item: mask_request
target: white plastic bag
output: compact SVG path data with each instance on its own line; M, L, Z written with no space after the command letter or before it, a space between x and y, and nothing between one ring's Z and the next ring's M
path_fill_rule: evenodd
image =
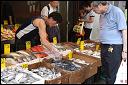
M122 60L122 61L118 70L116 77L115 83L113 84L127 84L127 61Z

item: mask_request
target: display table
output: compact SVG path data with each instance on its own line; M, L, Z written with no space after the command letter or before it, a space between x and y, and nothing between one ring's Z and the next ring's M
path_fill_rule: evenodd
M46 54L48 55L43 57L40 58L40 56L38 59L37 54L40 55L41 55L42 52L43 54L43 56L46 51L46 49L44 53L43 51L44 51L43 47L39 46L36 47L36 45L34 48L24 51L26 50L22 51L18 51L14 52L10 55L7 57L11 56L10 57L12 56L14 59L15 60L10 60L5 62L12 62L16 60L18 61L16 63L15 61L15 64L12 65L17 65L21 66L23 63L27 63L28 65L28 69L37 68L39 68L41 66L48 68L53 68L57 69L60 73L62 73L61 77L56 78L52 80L48 80L43 83L46 84L82 84L83 82L96 74L97 74L98 67L102 66L101 65L101 59L99 58L93 57L85 54L79 53L81 52L77 52L73 49L78 48L79 48L79 45L76 44L71 42L67 42L63 43L60 43L58 47L60 47L61 52L65 51L67 49L71 49L69 50L73 51L72 59L69 59L69 55L63 56L62 60L63 60L70 62L70 64L73 63L77 63L73 65L75 65L79 67L79 70L69 71L65 69L69 68L71 67L61 68L59 67L54 65L50 59L51 59L51 55L50 54ZM14 45L14 40L10 41L4 41L2 42L2 46L7 43L7 44L9 43L12 45L10 46ZM95 46L91 48L91 47L86 48L86 49L95 51ZM26 62L19 63L20 61L19 59L25 60L25 61ZM90 42L85 41L85 43L92 43L92 41ZM74 61L78 59L78 60L82 60L79 62ZM35 52L33 52L33 50L37 50ZM33 55L33 53L37 53L35 54L37 55ZM80 63L83 62L83 60L85 64ZM39 51L40 52L36 52L38 49ZM12 50L10 51L13 51L12 47L11 47ZM10 63L9 67L11 65ZM95 45L97 44L96 42ZM5 56L4 54L3 56ZM28 59L26 60L24 59ZM35 57L32 57L33 56ZM30 57L32 58L29 58ZM17 63L18 62L18 64Z

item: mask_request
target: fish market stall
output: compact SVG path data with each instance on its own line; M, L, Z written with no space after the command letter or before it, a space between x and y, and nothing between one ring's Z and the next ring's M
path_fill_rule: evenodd
M54 58L54 54L51 53L46 49L40 45L35 46L30 48L30 49L25 50L21 50L7 54L3 54L2 53L1 58L5 58L5 67L2 74L1 75L2 83L10 83L15 84L13 83L22 84L30 84L42 82L39 84L80 84L84 82L84 81L97 73L98 68L100 65L100 57L94 57L96 56L100 56L100 54L98 54L99 50L97 52L96 49L96 44L91 42L90 44L86 43L84 44L85 48L85 50L81 51L79 47L81 47L75 43L70 42L66 42L64 43L53 44L55 48L59 49L58 50L63 56L61 60L55 60ZM26 71L39 76L40 77L39 79L32 82L33 81L29 81L34 79L33 77L26 73L25 73ZM5 75L7 76L3 75L8 71L5 69L8 69L11 74L11 71L15 71L13 72L15 73L11 78L8 76L12 74ZM19 78L16 75L17 74L22 79L16 80L16 78ZM13 68L11 67L17 67L14 69L10 70L7 68ZM16 68L20 70L21 70L21 72L17 70L16 69ZM19 73L15 72L18 71ZM70 54L71 52L72 54L72 55ZM27 81L24 80L28 79L27 80ZM28 76L27 78L25 77ZM89 49L86 49L87 48ZM96 52L98 53L95 53ZM25 69L26 68L28 69Z

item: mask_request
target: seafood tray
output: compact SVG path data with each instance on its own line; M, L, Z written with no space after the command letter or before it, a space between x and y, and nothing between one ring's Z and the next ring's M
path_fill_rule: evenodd
M46 67L40 67L36 69L31 69L32 72L37 74L38 75L42 77L46 80L49 80L54 79L61 76L61 73L60 72L56 72L54 68L50 70L51 69L47 69Z
M28 70L23 69L23 68L19 66L17 67L13 67L15 68L10 67L12 68L7 68L2 71L1 72L1 81L2 83L11 84L40 84L38 83L43 84L44 79L37 75L33 73Z
M72 62L73 61L65 60L64 59L62 60L56 61L52 60L52 62L51 62L53 66L58 67L65 70L70 71L75 71L80 69L82 67L76 63Z
M84 73L88 70L85 69L89 66L85 65L79 64L70 60L62 59L64 60L59 61L55 62L57 61L53 61L54 66L57 67L58 67L65 72L69 74L70 74L69 79L69 84L81 84L85 79L85 74L82 73Z
M28 51L30 51L32 55L36 56L38 58L42 58L48 56L44 51L46 50L40 45L37 46L35 46L31 48L32 49Z
M85 43L84 46L89 48L90 46L90 48L95 47L95 43Z
M6 55L4 54L1 55L2 58L6 58L6 66L9 66L18 64L26 62L31 62L31 61L36 59L36 57L29 54L25 51L21 50L22 51L11 52L11 53Z
M79 48L74 49L76 52L90 56L97 58L101 58L100 55L100 51L85 50L81 51L80 52Z
M22 50L21 51L13 52L9 53L11 54L5 55L1 55L1 56L6 58L7 63L14 64L26 62L28 62L37 58L33 56L28 54L28 53Z
M70 51L71 52L72 51L59 44L56 45L53 46L60 52L58 53L62 54L64 56L68 55Z
M85 64L88 65L90 64L81 59L77 59L73 58L71 60L74 62L81 64Z
M43 60L44 61L32 64L29 64L28 69L30 71L40 76L45 80L45 84L58 84L63 83L64 84L68 83L69 76L70 75L65 72L62 72L61 70L57 68L52 66L52 65L48 63Z

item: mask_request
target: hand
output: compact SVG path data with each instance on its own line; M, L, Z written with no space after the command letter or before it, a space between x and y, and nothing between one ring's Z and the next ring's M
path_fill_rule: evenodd
M83 19L79 19L80 22L86 21Z
M123 60L127 60L127 52L123 51L122 52L122 58Z
M62 56L64 56L58 52L54 52L55 54L54 60L57 61L62 60Z
M55 61L60 60L61 60L63 55L58 51L60 50L55 49L51 51L54 57L53 58Z

